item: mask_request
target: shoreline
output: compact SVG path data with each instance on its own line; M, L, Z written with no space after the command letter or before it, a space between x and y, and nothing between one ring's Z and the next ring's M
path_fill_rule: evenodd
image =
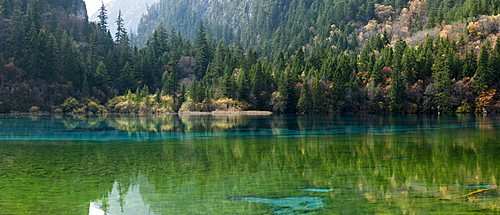
M266 116L274 114L272 113L274 112L266 111L223 111L217 110L215 111L208 112L194 111L184 111L177 113L180 115L190 115L194 116L201 115L237 115L256 116Z
M27 112L5 113L0 113L0 116L8 115L27 116L36 116L59 115L177 115L191 116L214 115L231 115L254 116L268 116L274 114L273 112L269 111L223 111L218 110L209 112L195 111L183 111L176 113L160 112L162 113L114 113L110 112L104 113L61 113L39 112Z

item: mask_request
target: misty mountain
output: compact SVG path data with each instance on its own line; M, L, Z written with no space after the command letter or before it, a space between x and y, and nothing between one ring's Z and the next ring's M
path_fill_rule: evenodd
M125 28L130 32L137 32L137 27L143 15L148 11L148 7L149 7L159 0L113 0L106 4L105 5L107 11L109 28L113 36L116 30L116 20L118 16L120 10L121 10ZM93 15L89 19L90 21L94 21L98 19L99 11L93 11Z

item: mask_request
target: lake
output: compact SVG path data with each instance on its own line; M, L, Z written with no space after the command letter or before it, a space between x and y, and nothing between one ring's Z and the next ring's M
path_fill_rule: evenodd
M298 116L294 115L248 116L233 115L197 116L173 115L138 116L134 115L82 116L40 116L2 115L0 121L0 214L146 214L427 214L431 213L450 214L473 214L500 213L500 193L497 187L500 174L500 117L467 115L449 116L425 115L392 115L380 116L364 115Z

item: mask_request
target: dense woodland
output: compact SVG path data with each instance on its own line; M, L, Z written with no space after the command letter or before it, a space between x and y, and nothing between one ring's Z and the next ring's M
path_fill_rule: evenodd
M132 113L159 113L185 111L241 110L265 110L282 113L320 113L345 112L466 113L471 112L492 113L500 111L500 15L500 2L492 0L434 0L405 2L400 0L328 0L256 1L242 0L223 2L180 0L176 1L164 0L151 6L142 19L137 33L127 32L123 26L125 16L108 17L106 6L101 8L98 22L88 22L84 2L80 0L65 1L41 0L0 0L0 112L102 113L107 112ZM110 22L116 23L116 33L112 35L108 26Z

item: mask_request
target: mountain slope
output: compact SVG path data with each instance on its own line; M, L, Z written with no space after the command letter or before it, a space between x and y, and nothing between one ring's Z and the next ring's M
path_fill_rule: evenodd
M147 12L148 6L152 5L159 0L113 0L106 4L105 4L108 14L108 19L109 28L113 36L115 34L117 26L116 25L116 20L118 16L120 9L124 20L124 27L130 32L136 32L142 16ZM93 15L90 18L91 21L95 21L98 19L99 11L94 11Z
M462 20L480 15L493 15L500 11L500 2L493 0L474 0L466 1L432 0L422 1L418 0L406 2L399 0L370 0L366 1L356 0L347 0L343 1L333 0L256 0L252 1L248 0L218 1L210 0L197 1L189 0L159 0L161 1L151 6L141 20L138 31L138 44L144 45L149 34L161 23L168 28L174 27L189 39L194 40L196 33L196 27L200 20L204 21L211 34L230 43L240 43L247 47L251 46L265 53L278 50L289 52L295 51L298 46L312 45L344 47L352 39L354 31L358 34L367 24L375 22L382 23L388 21L397 21L403 9L411 10L414 16L409 18L409 34L427 28L431 28L439 24Z
M400 1L322 0L222 1L165 0L151 6L141 21L138 38L142 43L142 48L133 47L127 32L123 31L115 37L109 33L107 25L87 21L82 1L76 0L60 4L53 0L3 0L0 9L0 55L3 65L0 69L0 112L21 111L42 111L79 113L96 112L156 113L160 112L228 110L271 110L277 112L310 113L341 112L409 112L413 113L450 112L500 112L500 30L497 1L489 0L450 1L446 0L413 0L406 3Z

